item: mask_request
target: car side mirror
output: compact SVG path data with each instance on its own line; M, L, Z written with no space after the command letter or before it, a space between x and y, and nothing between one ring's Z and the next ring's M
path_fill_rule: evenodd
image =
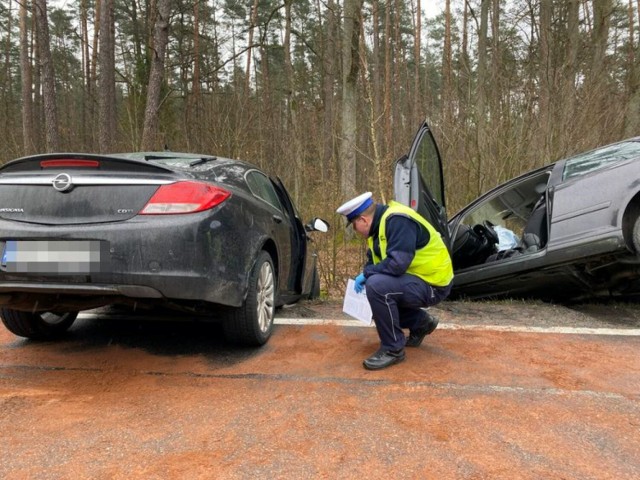
M317 231L325 233L329 230L329 223L324 220L320 218L316 218L305 227L307 231Z

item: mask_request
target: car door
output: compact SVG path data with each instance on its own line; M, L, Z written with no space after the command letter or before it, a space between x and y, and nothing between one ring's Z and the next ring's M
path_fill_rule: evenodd
M272 179L274 186L283 206L291 221L292 227L290 234L291 236L291 268L288 282L289 286L288 291L293 294L303 293L309 291L311 287L314 260L313 256L309 254L308 247L308 238L302 221L289 195L280 178Z
M278 288L280 296L286 296L293 288L291 280L293 265L292 255L297 249L292 238L292 231L295 227L284 202L275 185L267 175L257 170L252 170L245 175L247 182L253 194L264 202L264 207L268 210L270 219L267 230L276 243L278 250Z
M394 178L394 196L395 200L414 209L430 222L441 234L446 244L450 246L449 230L447 220L442 162L437 145L426 120L418 130L408 154L403 156L396 162Z

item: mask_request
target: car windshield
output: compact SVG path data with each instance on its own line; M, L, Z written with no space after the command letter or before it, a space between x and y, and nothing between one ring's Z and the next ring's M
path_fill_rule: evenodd
M613 164L640 156L640 142L636 141L626 141L591 151L585 154L570 158L566 162L563 173L563 181L574 177L581 176L606 167Z

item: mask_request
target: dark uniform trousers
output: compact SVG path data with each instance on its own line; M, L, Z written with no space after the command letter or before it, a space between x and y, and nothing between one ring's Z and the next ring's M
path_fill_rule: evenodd
M426 313L422 308L435 305L448 296L451 289L451 285L444 287L435 287L428 284L421 279L413 275L407 274L396 276L381 274L373 274L366 279L366 294L372 310L372 314L383 349L388 350L398 350L404 348L406 339L403 329L411 330L422 327L427 318Z

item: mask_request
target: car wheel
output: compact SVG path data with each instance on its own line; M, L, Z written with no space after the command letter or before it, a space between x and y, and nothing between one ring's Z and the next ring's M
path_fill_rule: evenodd
M250 274L247 297L241 308L233 309L224 323L225 334L230 341L247 346L260 346L266 343L272 333L275 309L276 278L272 260L269 254L263 251L258 257Z
M317 270L317 266L314 266L314 268L311 287L310 293L308 298L311 300L316 299L320 297L321 290L320 289L320 280L319 275Z
M52 313L54 312L33 312L21 311L5 308L0 308L0 316L7 329L16 335L36 340L45 340L58 337L69 329L76 319L78 312Z
M636 220L633 229L633 233L632 240L633 246L637 255L640 255L640 215Z

